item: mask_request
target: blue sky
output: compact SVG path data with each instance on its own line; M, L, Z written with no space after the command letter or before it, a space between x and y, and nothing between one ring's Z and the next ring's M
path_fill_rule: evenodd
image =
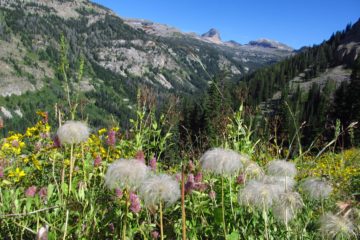
M187 32L195 32L199 34L206 32L211 28L215 28L219 30L223 40L234 40L240 43L244 43L261 38L267 38L277 40L296 48L320 43L324 40L328 39L332 33L338 30L343 30L347 24L356 22L360 17L360 0L267 0L255 0L251 1L245 0L94 0L92 1L103 5L113 10L122 17L141 18L160 23L164 23L178 28Z

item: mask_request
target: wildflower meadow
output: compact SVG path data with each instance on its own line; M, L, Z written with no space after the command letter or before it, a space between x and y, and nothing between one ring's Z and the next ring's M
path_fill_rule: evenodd
M250 140L251 130L243 125L241 109L233 115L224 138L217 145L195 157L168 159L163 157L175 140L170 131L162 128L164 117L155 118L151 111L143 107L138 109L137 118L132 120L131 129L122 129L118 126L105 129L96 129L82 121L60 121L51 125L45 112L38 112L39 121L23 133L10 133L0 143L0 235L2 239L230 239L358 239L360 219L359 197L360 167L360 150L352 149L339 152L327 151L318 156L308 154L291 159L278 159L267 152L260 141Z

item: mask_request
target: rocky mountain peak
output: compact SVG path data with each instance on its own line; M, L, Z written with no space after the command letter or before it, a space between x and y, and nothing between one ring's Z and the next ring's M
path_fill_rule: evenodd
M219 44L222 43L220 35L220 33L217 29L213 28L212 27L209 31L201 35L202 38L211 42Z

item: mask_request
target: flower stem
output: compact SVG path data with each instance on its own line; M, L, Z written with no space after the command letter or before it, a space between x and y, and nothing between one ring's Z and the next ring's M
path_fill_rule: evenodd
M122 234L122 239L125 240L126 238L126 231L128 230L126 230L128 210L128 201L129 195L128 195L126 190L125 189L124 193L126 201L125 204L125 214L123 218Z
M67 210L66 213L65 227L64 232L63 240L67 239L66 238L67 232L68 221L69 217L69 210Z
M235 223L236 221L236 214L234 213L234 209L232 199L232 184L231 177L229 177L229 186L230 198L230 202L232 214L234 218Z
M182 165L181 182L181 198L182 216L182 239L185 240L186 240L186 220L185 203L185 178L184 169L184 165Z
M163 212L162 207L162 203L160 200L160 210L159 208L160 214L160 226L161 240L165 239L164 238L163 229Z
M222 197L221 201L222 205L222 214L223 226L224 236L226 240L227 233L225 219L225 215L224 200L224 178L222 175L221 179L222 185Z
M71 193L72 187L72 178L74 166L73 152L74 150L74 144L71 144L70 157L70 169L69 184L69 194Z

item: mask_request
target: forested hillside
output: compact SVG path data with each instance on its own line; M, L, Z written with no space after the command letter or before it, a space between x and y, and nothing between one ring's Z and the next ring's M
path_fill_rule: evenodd
M333 139L337 133L338 146L348 146L355 144L353 132L353 125L349 128L350 124L359 121L358 107L359 103L358 81L359 83L360 20L353 25L349 24L345 30L334 33L329 39L318 45L300 49L296 55L271 66L260 69L240 79L237 84L224 84L219 78L202 98L194 101L188 99L184 107L184 119L182 123L187 130L186 131L195 142L204 142L204 139L199 140L199 136L204 136L212 141L221 134L226 126L228 114L237 109L243 103L247 112L246 116L248 121L253 123L255 127L255 132L262 136L268 137L272 143L283 146L296 145L295 151L300 151L298 141L304 146L320 147ZM354 134L358 136L358 130L354 129Z

